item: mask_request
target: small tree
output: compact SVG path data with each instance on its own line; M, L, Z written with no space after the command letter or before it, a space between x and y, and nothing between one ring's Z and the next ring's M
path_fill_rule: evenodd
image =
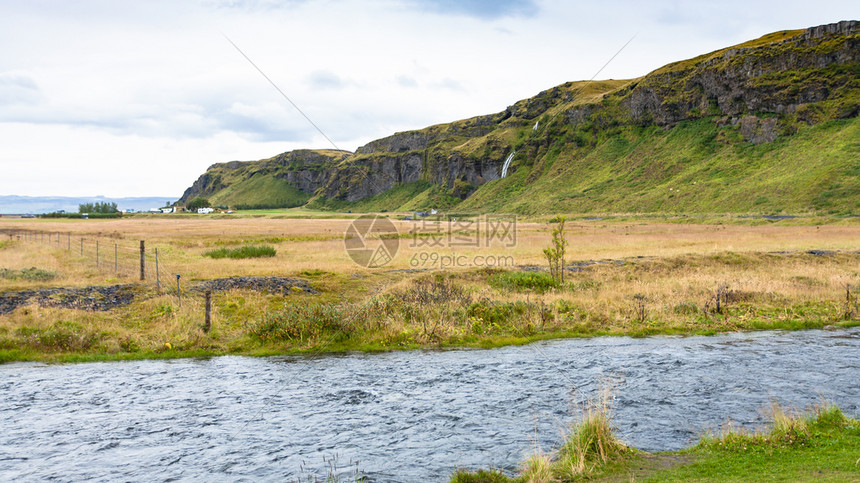
M200 196L196 196L192 201L187 204L187 208L190 210L196 210L202 208L210 207L210 202L207 198Z
M552 221L556 221L556 227L552 232L552 246L543 250L548 262L550 273L554 281L561 284L565 283L564 282L565 254L568 243L565 237L564 228L566 217L559 215Z

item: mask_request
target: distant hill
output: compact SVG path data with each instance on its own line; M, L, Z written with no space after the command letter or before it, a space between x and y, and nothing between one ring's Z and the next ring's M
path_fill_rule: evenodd
M88 197L37 197L6 195L0 195L0 214L37 214L55 212L62 209L68 212L77 212L79 205L84 203L101 202L116 202L119 210L133 209L137 211L141 211L170 205L173 201L168 197L135 197L113 198L100 196Z
M214 164L183 195L180 204L202 194L214 202L237 207L282 207L304 205L321 209L384 210L447 208L477 212L511 212L529 214L564 212L807 212L860 213L860 28L857 21L846 21L811 28L773 33L755 40L668 65L637 79L566 83L518 102L502 112L396 134L367 144L354 153L306 150L286 153L260 161ZM500 176L507 163L507 177Z

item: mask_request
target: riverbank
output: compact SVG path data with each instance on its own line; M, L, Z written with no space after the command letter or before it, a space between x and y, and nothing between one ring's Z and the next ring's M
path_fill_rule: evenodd
M628 481L659 482L793 481L856 481L860 476L860 421L845 416L838 407L823 403L803 413L786 410L774 402L769 409L771 423L769 427L752 431L726 426L720 434L703 436L697 445L685 450L650 454L629 447L618 439L612 427L611 414L605 405L587 408L571 429L561 448L549 455L538 451L522 462L519 477L509 477L497 470L459 471L450 478L451 483L494 483L517 482L529 483L575 481L615 482Z
M569 245L564 282L551 278L542 249L550 245L551 226L541 223L520 223L514 246L444 247L429 249L424 242L434 237L409 238L410 223L399 227L399 251L389 264L371 270L351 261L342 238L352 219L169 219L19 221L6 225L29 230L0 242L0 361L88 361L238 355L318 354L351 351L375 352L417 349L490 348L549 339L602 336L696 335L738 331L851 327L860 324L857 293L860 282L860 224L846 221L824 226L795 225L793 219L760 226L655 223L647 220L630 221L578 220L566 229ZM219 260L206 255L214 248L238 248L248 245L270 245L275 257ZM147 240L146 280L141 284L137 264L139 239ZM211 330L205 331L204 290L212 290ZM512 261L504 266L475 266L488 259ZM444 260L468 260L463 266L440 266ZM443 225L428 235L452 236Z
M835 300L809 300L808 291L796 291L791 297L718 287L712 292L698 293L697 299L670 299L680 294L675 282L666 292L649 295L615 293L616 288L638 272L634 285L642 285L656 273L657 282L674 277L673 271L655 267L675 264L670 260L597 265L569 275L572 281L555 285L545 272L521 270L481 270L421 273L382 273L359 277L325 272L304 272L291 279L302 285L285 292L236 288L212 293L211 330L205 332L203 298L201 291L188 291L180 304L176 297L144 285L122 285L123 298L99 299L104 290L44 290L24 292L30 299L9 291L3 296L20 304L0 318L0 361L42 361L75 362L236 355L256 356L460 348L489 348L530 343L541 340L603 336L706 335L738 331L844 328L860 325L853 304ZM822 265L815 254L788 257L794 266L803 261ZM853 265L855 255L831 255L833 265ZM701 269L705 259L689 259L680 267L695 266ZM806 262L794 268L809 273ZM725 262L709 260L717 267Z

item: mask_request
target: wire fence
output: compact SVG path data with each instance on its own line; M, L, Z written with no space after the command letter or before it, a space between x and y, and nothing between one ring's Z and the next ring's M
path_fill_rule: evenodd
M106 274L112 274L114 278L152 285L161 293L169 295L175 299L177 304L181 306L184 298L188 301L188 290L183 287L183 281L180 274L164 263L164 248L160 257L158 246L148 246L144 240L136 242L92 235L82 235L64 232L16 229L1 229L0 240L5 239L33 244L66 251L71 259Z

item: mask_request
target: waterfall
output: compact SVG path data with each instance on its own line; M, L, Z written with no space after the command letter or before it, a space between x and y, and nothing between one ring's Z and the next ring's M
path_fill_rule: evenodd
M501 176L501 178L505 178L510 164L513 159L513 158L516 153L515 149L514 151L513 151L509 154L504 163L502 167Z
M539 120L537 121L536 122L533 127L533 131L536 131L538 128L539 124Z

